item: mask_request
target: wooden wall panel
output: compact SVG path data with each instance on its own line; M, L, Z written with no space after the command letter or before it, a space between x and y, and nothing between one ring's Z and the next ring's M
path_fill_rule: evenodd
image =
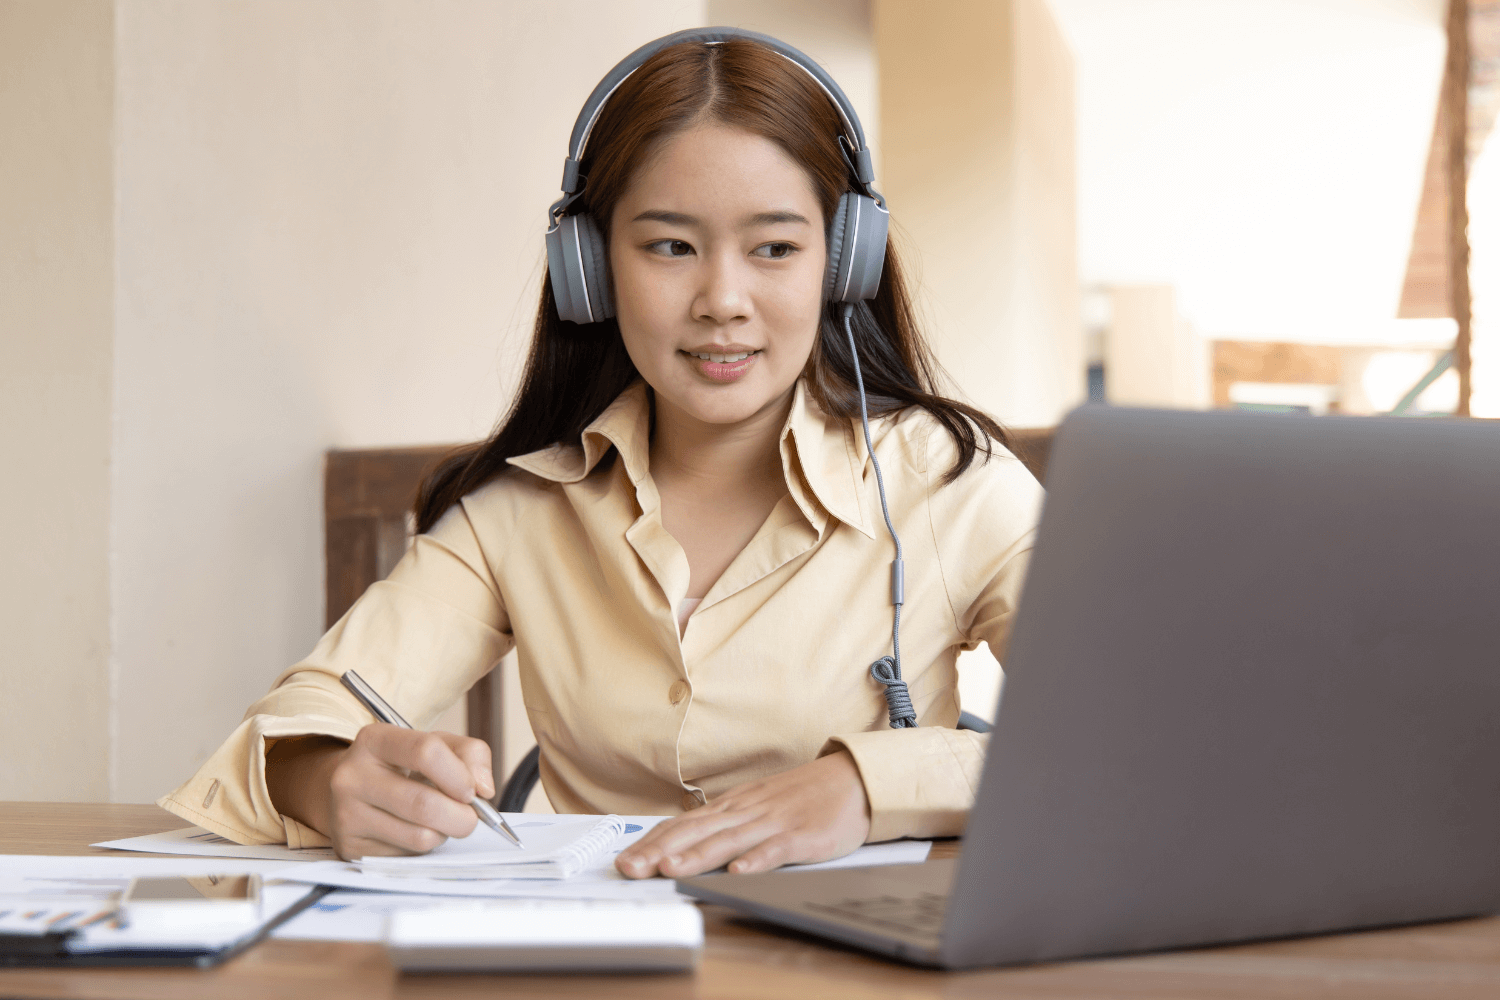
M1425 171L1423 186L1398 312L1398 318L1446 318L1453 316L1453 309L1449 257L1449 188L1448 125L1444 103L1440 101Z

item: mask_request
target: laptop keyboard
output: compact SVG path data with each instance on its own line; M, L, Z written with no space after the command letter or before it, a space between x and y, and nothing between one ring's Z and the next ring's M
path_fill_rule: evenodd
M850 898L831 904L805 903L806 908L816 911L878 926L888 930L913 931L935 936L942 930L947 903L947 894L922 892L911 896L885 895L861 898Z

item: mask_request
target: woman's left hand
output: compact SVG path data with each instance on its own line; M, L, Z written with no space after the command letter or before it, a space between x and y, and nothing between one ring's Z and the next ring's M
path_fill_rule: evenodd
M749 873L769 870L785 864L818 862L844 856L863 844L870 828L868 800L855 762L847 751L840 751L774 776L737 786L706 806L664 821L616 858L617 870L629 877L684 877L727 866L732 873Z

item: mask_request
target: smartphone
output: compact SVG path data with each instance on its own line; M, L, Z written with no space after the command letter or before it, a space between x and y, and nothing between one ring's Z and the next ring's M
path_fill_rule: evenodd
M258 925L261 919L262 882L259 874L227 874L223 875L139 877L132 879L121 899L120 914L131 928L149 932L192 931L243 926L248 930Z

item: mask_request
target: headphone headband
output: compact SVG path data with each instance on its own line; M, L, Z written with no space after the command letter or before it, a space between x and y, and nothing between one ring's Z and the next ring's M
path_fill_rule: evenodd
M856 112L839 86L821 67L795 48L769 36L732 28L701 28L677 32L640 47L613 68L593 90L575 122L564 167L561 198L549 207L546 242L550 283L560 320L583 324L597 323L614 315L607 247L596 220L588 212L567 212L582 195L581 163L592 131L605 104L622 83L656 53L670 46L691 41L713 46L733 40L744 40L763 45L806 72L835 105L843 127L838 139L839 148L856 181L857 190L844 192L827 223L827 267L824 295L832 301L853 302L874 298L878 290L887 244L889 214L880 195L874 190L872 157Z
M679 31L643 45L615 66L594 88L575 121L565 162L561 189L564 196L549 209L548 226L555 226L558 215L576 196L579 190L580 167L591 132L604 106L617 88L659 50L684 42L698 42L713 45L732 40L748 40L766 46L803 70L814 80L835 105L847 134L841 145L851 168L865 194L879 202L883 201L873 188L873 162L857 113L840 87L824 69L801 51L771 36L732 27L710 27Z

